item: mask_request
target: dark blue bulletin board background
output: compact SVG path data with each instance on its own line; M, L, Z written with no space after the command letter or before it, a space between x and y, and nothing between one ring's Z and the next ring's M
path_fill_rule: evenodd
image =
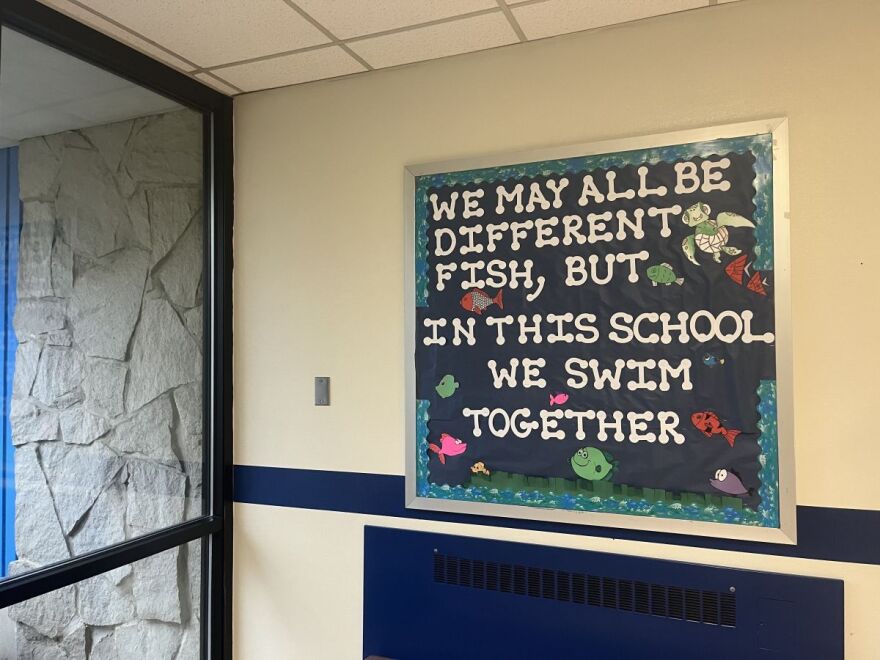
M679 312L752 312L751 329L755 335L775 332L772 195L772 143L768 134L648 150L416 177L416 303L417 495L428 497L779 527L775 390L776 366L774 342L678 341L674 331L672 343L611 342L609 321L614 313L668 312L674 320ZM464 409L528 409L538 422L540 410L654 412L647 431L659 434L658 411L675 411L684 443L597 439L598 423L585 420L586 439L577 440L575 419L557 420L565 439L542 439L540 426L527 437L495 437L482 417L479 436ZM512 249L509 231L503 233L491 254L486 248L486 225L558 217L560 222L548 235L563 238L562 217L573 213L584 219L582 233L588 233L587 214L624 211L631 220L638 208L644 211L642 238L626 228L626 238L592 243L536 247L534 228ZM570 358L598 359L600 369L615 369L615 360L667 360L674 367L689 358L692 389L683 391L680 377L671 377L669 391L628 390L626 383L636 372L623 368L620 389L595 389L592 376L581 390L566 382L565 362ZM464 298L476 288L461 286L467 275L461 262L532 260L532 279L547 278L542 291L533 301L526 298L535 288L502 286L503 309L493 302L479 315ZM709 205L708 217L723 224L718 214L737 214L754 226L726 226L728 252L719 252L720 262L697 246L692 263L681 244L696 231L677 214L669 217L670 236L661 236L661 218L648 215L649 207L688 209L697 203ZM556 323L542 322L543 343L520 343L518 316L593 313L599 338L593 343L546 342ZM629 265L618 261L610 283L566 286L566 256L599 257L598 275L606 273L605 255L648 251L648 259L637 261L638 282L628 281ZM718 161L725 157L731 164L721 172L730 189L676 193L676 163ZM511 358L543 358L546 387L494 388L489 359L506 368ZM524 184L523 204L534 182L552 202L551 187L563 176L569 180L557 208L516 211L510 201L499 215L496 188ZM640 189L639 166L648 165L647 187L666 186L666 195L579 203L585 175L591 175L599 191L607 195L606 172L615 172L615 190ZM438 255L434 230L446 226L458 234L458 247L466 243L459 227L478 224L485 227L478 237L483 253ZM604 479L584 479L574 471L571 459L582 448L599 449L611 469ZM475 317L475 345L453 345L453 318L465 322ZM462 194L482 188L481 217L462 218ZM742 481L744 492L733 494L709 483L720 468ZM446 319L445 344L426 344L426 320ZM726 431L739 431L730 447L727 434L708 426L708 437L691 417L696 413L715 417ZM652 282L646 269L663 263L681 283ZM502 346L485 318L512 315ZM435 217L435 206L458 192L456 217ZM438 291L437 265L452 263L459 266ZM436 387L447 374L458 383L451 396L441 396ZM462 443L445 452L444 434ZM500 289L488 286L478 289L494 300ZM661 332L659 323L646 323L643 332ZM566 402L550 404L551 395L568 394ZM619 223L612 217L606 229L616 235ZM722 329L729 333L735 325L728 319ZM670 279L664 267L656 279ZM657 369L647 372L657 381ZM578 332L572 323L565 331Z

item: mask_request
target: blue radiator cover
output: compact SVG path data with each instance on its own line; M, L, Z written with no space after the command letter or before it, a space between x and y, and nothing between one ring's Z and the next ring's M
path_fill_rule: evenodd
M843 581L706 566L602 553L367 526L365 530L364 585L364 655L404 660L541 659L560 658L682 660L834 660L844 658Z

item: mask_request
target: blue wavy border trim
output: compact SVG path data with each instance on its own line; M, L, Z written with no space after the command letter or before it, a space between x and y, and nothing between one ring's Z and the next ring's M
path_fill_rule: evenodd
M428 476L429 472L428 465L428 423L430 419L429 411L430 401L418 398L416 414L416 436L417 450L416 489L418 497L430 497L434 496Z
M756 206L754 220L756 227L754 231L756 240L755 257L753 268L757 270L772 270L774 262L773 176L773 155L772 150L773 142L772 135L768 133L754 136L749 147L756 159L754 167L755 173L754 185L755 193L753 200Z
M761 500L758 510L762 518L763 526L776 528L780 527L779 508L779 497L778 486L779 482L778 459L777 395L776 380L762 380L757 391L759 398L758 410L759 416L758 426L761 432L757 442L761 448L759 477L761 484L758 490Z

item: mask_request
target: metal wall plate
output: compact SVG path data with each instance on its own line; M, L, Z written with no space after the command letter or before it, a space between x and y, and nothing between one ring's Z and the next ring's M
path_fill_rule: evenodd
M330 406L330 377L315 377L315 406Z

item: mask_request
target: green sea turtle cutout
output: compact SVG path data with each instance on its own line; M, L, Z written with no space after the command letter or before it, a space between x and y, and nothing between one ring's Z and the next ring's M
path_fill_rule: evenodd
M682 216L682 221L687 225L694 228L694 233L683 240L682 247L684 254L694 265L700 265L696 258L697 248L703 252L711 254L715 262L721 263L721 252L734 256L740 254L743 250L728 245L729 233L729 227L740 228L755 228L753 222L742 216L732 212L722 212L713 220L709 215L711 211L710 206L705 203L697 203L688 208Z
M593 481L604 480L609 480L611 476L617 468L617 463L611 455L599 449L592 447L581 447L572 457L570 462L573 470L580 477L584 479Z

